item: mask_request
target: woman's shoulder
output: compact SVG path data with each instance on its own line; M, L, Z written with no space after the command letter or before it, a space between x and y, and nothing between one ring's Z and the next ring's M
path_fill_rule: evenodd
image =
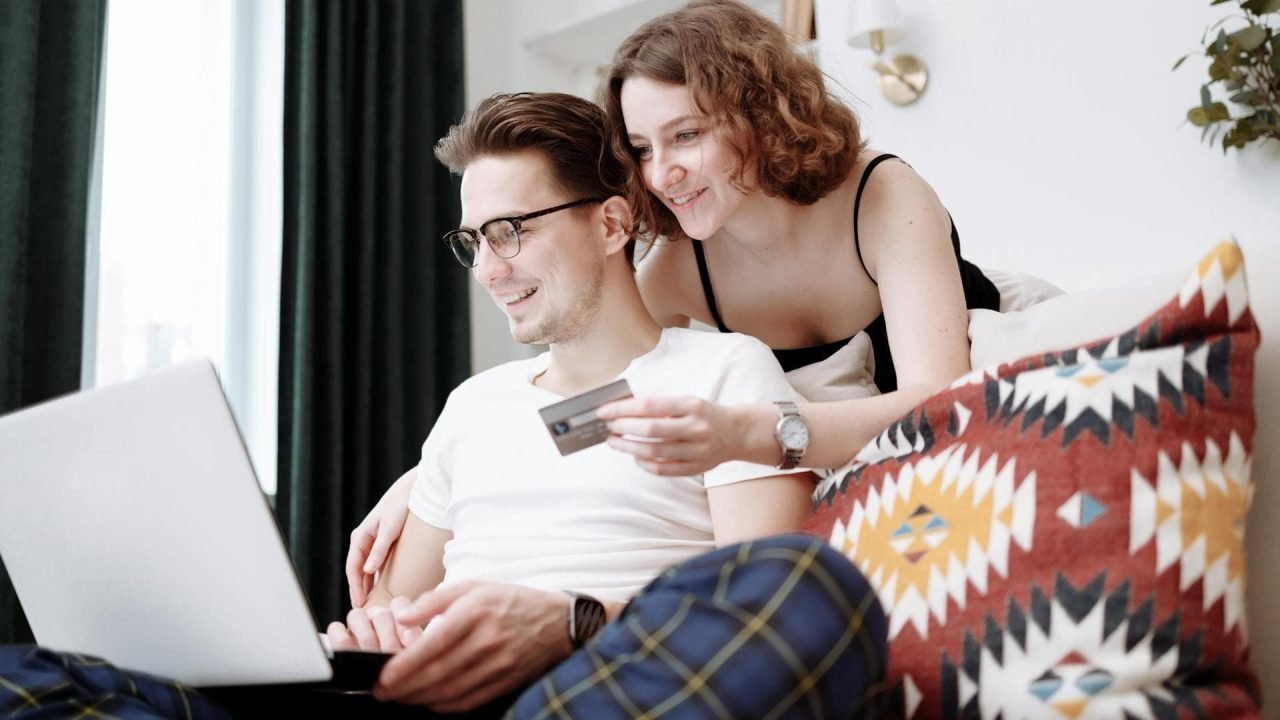
M893 199L893 195L912 192L926 192L932 195L933 191L931 187L918 172L903 158L895 154L865 147L860 153L851 173L850 181L862 187L865 202L877 197L886 195Z
M940 251L951 246L951 219L932 186L911 166L897 158L876 162L876 158L883 157L885 153L864 150L857 167L860 191L855 213L856 229L861 256L873 276L880 280L880 268L889 255L895 255L904 262L924 251Z
M907 162L898 156L871 149L863 149L850 179L858 188L856 201L859 230L863 232L889 221L912 221L922 213L931 216L945 216L945 210L932 186Z

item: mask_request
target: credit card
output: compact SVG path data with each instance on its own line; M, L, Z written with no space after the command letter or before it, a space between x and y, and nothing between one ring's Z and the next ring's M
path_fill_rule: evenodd
M626 379L621 379L553 404L538 410L561 455L567 455L603 442L609 434L605 421L596 417L597 408L609 401L633 397Z

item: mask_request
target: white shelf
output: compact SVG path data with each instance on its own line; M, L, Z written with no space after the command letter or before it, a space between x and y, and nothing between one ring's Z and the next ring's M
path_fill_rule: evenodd
M632 0L623 4L578 18L550 30L529 35L525 40L526 46L537 53L567 66L593 68L607 64L622 41L647 21L655 17L686 5L687 0ZM767 16L777 19L781 0L749 0L749 4Z

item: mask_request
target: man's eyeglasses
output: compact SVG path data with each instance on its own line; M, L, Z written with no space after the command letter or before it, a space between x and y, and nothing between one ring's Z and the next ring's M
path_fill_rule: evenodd
M606 198L586 198L518 216L497 218L489 221L480 226L479 231L463 228L449 232L444 236L444 240L460 263L467 268L475 267L481 235L487 241L492 251L500 258L508 259L516 256L520 250L520 232L522 222L585 204L603 202Z

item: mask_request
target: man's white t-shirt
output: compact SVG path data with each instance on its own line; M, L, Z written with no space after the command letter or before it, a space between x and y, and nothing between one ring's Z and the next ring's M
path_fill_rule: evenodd
M612 600L627 600L664 569L715 547L706 489L750 479L785 474L773 467L734 461L699 476L661 477L639 469L633 457L602 444L561 457L537 410L564 399L531 383L548 365L547 352L537 357L505 364L470 378L453 391L425 443L409 509L425 523L453 532L444 552L445 584L471 578L518 584L546 590L573 590ZM674 328L664 330L654 350L634 360L622 373L635 396L690 395L725 404L798 400L769 348L753 337Z

